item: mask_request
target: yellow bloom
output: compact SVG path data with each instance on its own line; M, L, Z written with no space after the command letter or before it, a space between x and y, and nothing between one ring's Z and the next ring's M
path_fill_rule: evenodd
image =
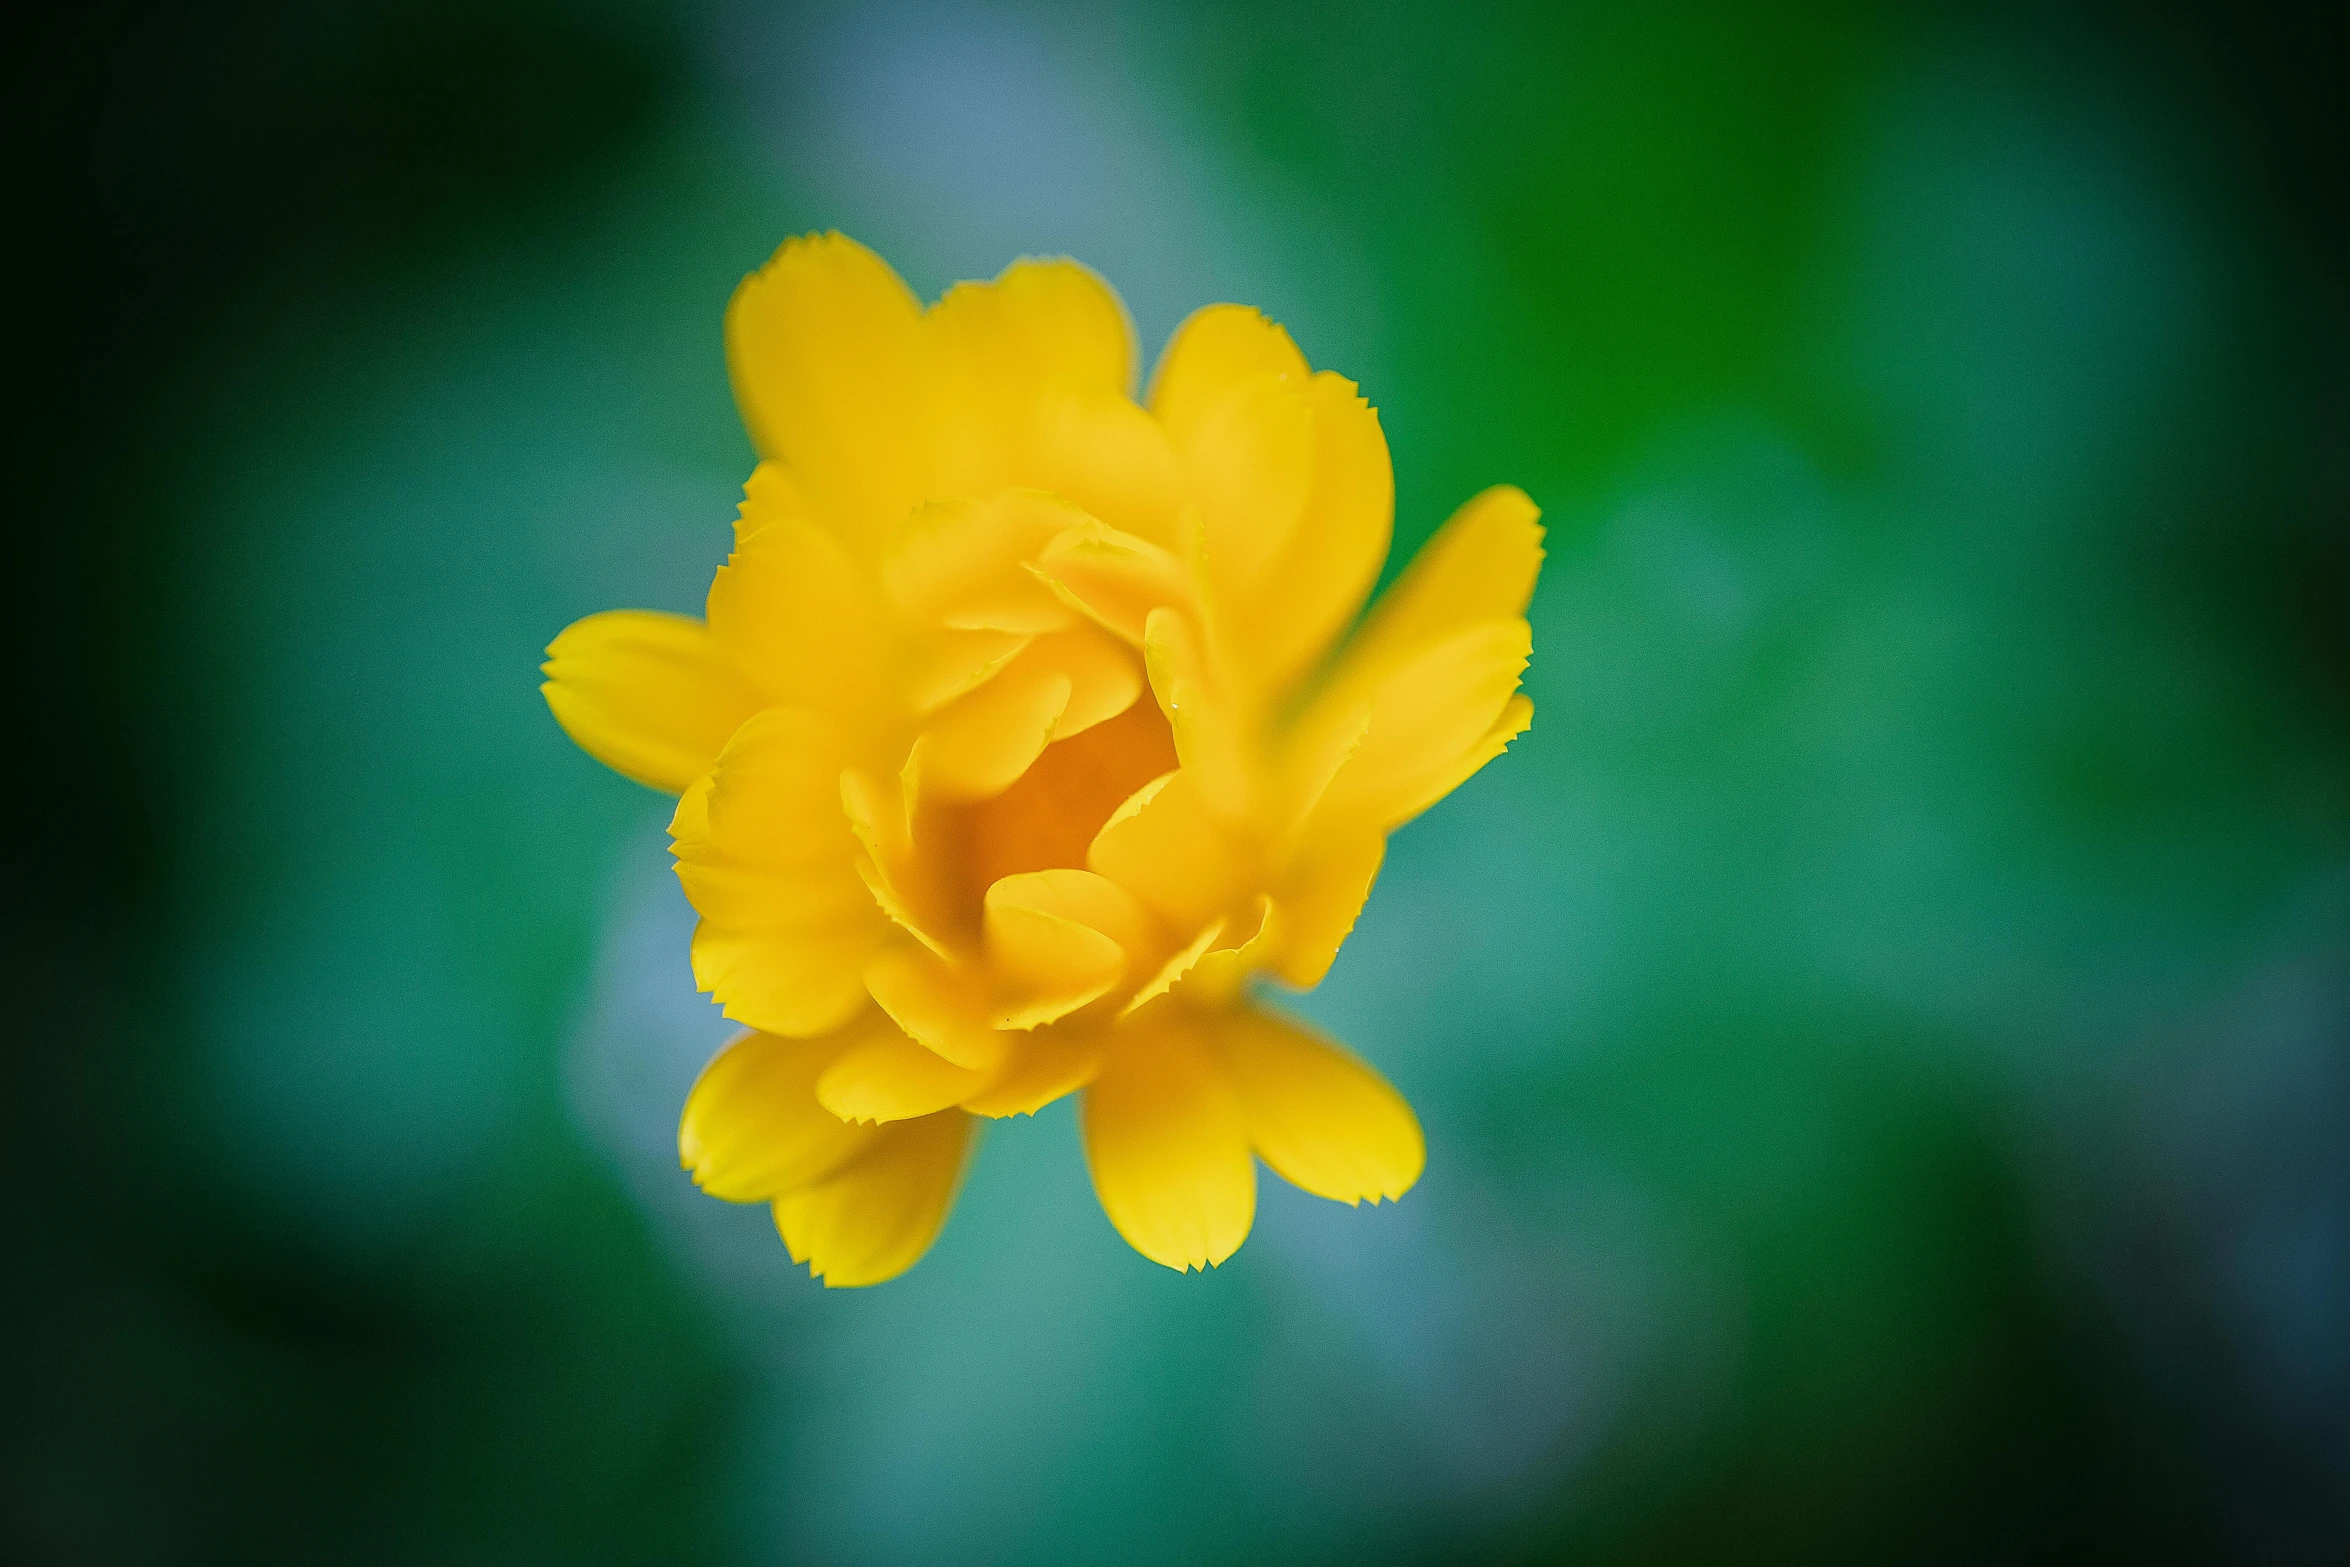
M682 796L671 826L678 873L698 914L694 974L748 1031L711 1061L684 1108L680 1157L702 1188L723 1199L769 1201L790 1254L834 1286L879 1283L917 1262L944 1223L979 1117L1022 1115L1080 1089L1085 1157L1109 1219L1143 1255L1177 1270L1219 1264L1243 1242L1254 1214L1256 1157L1305 1190L1349 1203L1401 1196L1423 1168L1423 1135L1408 1105L1364 1063L1250 997L1252 974L1304 989L1320 981L1368 895L1389 832L1451 791L1528 725L1526 606L1542 554L1536 508L1515 488L1491 489L1465 505L1358 626L1391 540L1392 470L1377 416L1343 377L1311 371L1284 331L1250 309L1212 305L1181 326L1138 404L1134 336L1119 300L1071 261L1024 261L925 310L879 257L837 234L790 241L735 293L725 324L734 390L759 456L702 620L630 610L590 616L555 639L543 691L578 744L628 777Z

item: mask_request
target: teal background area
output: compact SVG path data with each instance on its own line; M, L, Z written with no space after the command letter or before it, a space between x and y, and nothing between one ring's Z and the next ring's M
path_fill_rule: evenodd
M11 541L18 796L4 909L0 1556L42 1562L2334 1562L2350 1551L2350 410L2342 60L2324 6L1050 5L372 4L94 7L14 26L7 111L20 179ZM1265 1180L1253 1238L1215 1273L1178 1278L1129 1251L1093 1203L1069 1106L989 1128L947 1234L915 1272L878 1290L825 1292L789 1265L764 1212L703 1199L675 1167L676 1110L725 1025L693 991L661 800L576 752L535 692L543 645L574 617L619 605L698 610L751 459L726 387L719 319L731 287L787 234L836 226L876 247L926 296L1027 254L1075 254L1122 290L1148 357L1199 303L1259 304L1378 404L1398 467L1397 564L1476 489L1515 481L1547 512L1527 738L1397 840L1368 911L1325 985L1288 1003L1378 1064L1426 1122L1429 1174L1398 1206L1350 1211Z

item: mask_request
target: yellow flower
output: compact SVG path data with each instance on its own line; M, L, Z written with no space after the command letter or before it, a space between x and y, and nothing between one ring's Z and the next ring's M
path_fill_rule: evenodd
M1389 833L1464 781L1528 725L1526 606L1542 554L1536 508L1515 488L1494 488L1466 504L1358 625L1391 539L1392 467L1376 414L1339 375L1312 372L1284 332L1251 309L1212 305L1180 327L1139 404L1132 327L1108 286L1071 261L1024 261L925 310L882 260L836 233L791 241L733 296L725 328L735 394L759 456L703 620L629 610L582 619L551 645L544 693L579 745L628 777L681 796L671 827L677 870L700 919L691 954L698 983L750 1029L711 1061L683 1110L680 1158L704 1189L727 1200L769 1201L790 1254L832 1285L874 1284L917 1262L944 1224L979 1118L1021 1115L1077 1090L1091 1179L1111 1220L1136 1250L1176 1270L1221 1263L1251 1227L1257 1157L1304 1190L1349 1203L1401 1196L1423 1168L1423 1133L1405 1101L1365 1064L1251 997L1254 974L1303 989L1319 983L1369 893Z

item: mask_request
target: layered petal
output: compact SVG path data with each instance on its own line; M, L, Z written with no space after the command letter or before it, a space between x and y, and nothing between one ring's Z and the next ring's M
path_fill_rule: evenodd
M738 671L704 621L650 611L613 611L590 616L571 625L549 646L541 690L560 726L583 749L626 777L668 793L680 793L709 770L727 740L762 702Z
M1315 482L1317 421L1305 378L1263 376L1240 382L1204 408L1176 440L1189 476L1197 533L1194 543L1201 578L1217 606L1244 606L1268 586L1269 570L1287 548L1301 523Z
M1157 365L1150 393L1150 409L1179 445L1187 447L1209 410L1238 385L1261 379L1303 382L1310 374L1307 363L1285 331L1252 307L1218 303L1196 311L1179 326Z
M1035 637L980 687L937 712L921 735L908 769L909 790L916 798L983 799L1002 793L1029 771L1048 745L1083 733L1133 707L1143 688L1143 674L1132 652L1095 627L1081 625Z
M1308 838L1286 872L1273 901L1272 969L1281 980L1297 989L1310 989L1322 981L1367 900L1384 855L1385 834L1339 822Z
M864 247L835 232L788 240L765 267L738 286L727 311L727 362L744 422L760 455L784 463L824 520L854 549L870 552L915 503L932 492L934 405L921 373L922 308L888 265Z
M1024 774L1051 741L1076 689L1069 673L1049 661L1027 660L1025 649L985 684L939 711L916 741L905 771L905 792L913 799L980 799L1001 793Z
M986 500L935 501L914 511L902 526L884 568L890 594L899 611L913 621L954 630L986 630L1024 634L1059 630L1072 623L1072 611L1027 566L1061 533L1100 525L1064 500L1039 491L1009 489Z
M1118 1038L1100 1078L1086 1092L1080 1115L1088 1167L1102 1207L1122 1236L1143 1255L1178 1272L1217 1265L1239 1248L1253 1221L1256 1182L1243 1107L1193 1020L1179 1015L1162 1017L1156 1011L1139 1015Z
M844 1023L866 1004L861 971L892 929L857 872L858 845L841 808L841 763L834 728L823 716L803 709L777 707L744 723L721 753L709 783L672 822L673 848L681 881L702 918L692 948L697 982L725 1006L727 1014L764 1031L801 1037L824 1033Z
M1282 690L1320 659L1360 610L1385 560L1392 533L1394 470L1377 415L1349 380L1323 371L1306 383L1305 395L1314 426L1314 479L1307 503L1294 531L1264 573L1270 588L1229 611L1260 685Z
M900 942L884 949L869 962L864 981L874 1000L905 1034L944 1060L973 1073L991 1076L1002 1067L1010 1051L1009 1040L993 1026L991 1001L985 975L953 964L915 942Z
M1148 915L1130 893L1110 879L1084 870L1054 869L1004 877L989 888L984 901L987 954L998 985L995 1022L999 1028L1027 1029L1058 1019L1106 994L1130 973L1134 955L1153 945Z
M1338 684L1374 683L1393 667L1472 626L1523 616L1544 556L1538 508L1517 487L1504 485L1488 489L1461 507L1427 543L1373 609L1345 651Z
M855 1287L885 1282L914 1265L935 1241L954 1199L972 1140L972 1118L958 1109L879 1127L861 1155L819 1182L778 1195L772 1206L778 1229L794 1262L804 1264L829 1287Z
M1044 394L1029 424L1017 481L1056 493L1112 528L1168 547L1178 542L1185 483L1183 468L1161 424L1125 396L1098 390L1063 388Z
M732 1201L764 1200L823 1178L867 1148L872 1129L850 1125L823 1107L815 1097L816 1082L854 1038L854 1030L814 1039L796 1040L748 1031L711 1059L688 1096L679 1127L680 1162L705 1192Z
M1254 867L1201 802L1191 773L1177 770L1142 787L1104 823L1086 854L1088 868L1126 888L1173 931L1194 932L1224 914L1249 885Z
M1386 830L1418 814L1466 775L1461 769L1467 755L1484 748L1509 706L1530 655L1530 630L1524 620L1478 622L1387 666L1369 692L1369 723L1361 741L1335 776L1319 808L1320 814Z
M930 341L946 372L965 383L985 404L1015 406L1043 386L1068 385L1120 394L1133 391L1137 357L1132 326L1117 295L1097 274L1074 260L1063 258L1021 258L990 282L963 282L951 287L929 314Z
M1140 646L1150 614L1159 608L1189 608L1195 596L1188 570L1172 551L1152 541L1096 522L1058 534L1037 557L1031 569L1058 597L1125 641Z
M885 1014L868 1014L866 1023L817 1080L814 1093L824 1108L845 1121L892 1122L930 1115L953 1106L984 1084L984 1075L958 1067L911 1038Z
M1127 400L1134 378L1135 351L1131 326L1116 295L1091 272L1070 260L1018 261L992 282L958 284L947 292L925 319L925 341L942 408L937 475L940 494L985 494L1009 483L1060 490L1059 475L1049 471L1047 437L1068 407Z
M961 1101L964 1109L974 1114L997 1118L1035 1113L1050 1103L1091 1083L1099 1074L1107 1040L1100 1034L1058 1030L1049 1027L1019 1036L1003 1068L987 1084Z
M889 713L893 642L872 572L832 534L808 522L784 516L753 531L716 574L707 601L711 635L762 694L765 704L807 707L827 714L844 737L864 737Z
M1204 806L1221 821L1246 822L1262 802L1259 718L1218 680L1198 626L1189 617L1170 609L1154 610L1145 624L1143 649L1150 686L1167 721L1177 753Z
M1293 1184L1316 1195L1350 1203L1399 1197L1417 1181L1425 1162L1424 1136L1409 1106L1383 1078L1345 1051L1295 1022L1256 1008L1244 1006L1217 1024L1218 1054L1243 1112L1251 1145L1270 1167Z

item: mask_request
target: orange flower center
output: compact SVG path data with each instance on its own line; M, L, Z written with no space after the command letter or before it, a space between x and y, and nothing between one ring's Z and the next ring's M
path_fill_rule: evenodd
M942 807L937 832L926 836L957 861L947 872L952 901L976 923L987 887L1006 875L1055 868L1084 868L1087 847L1111 814L1140 787L1178 766L1171 732L1163 715L1147 692L1124 713L1047 747L1022 777L1001 795L973 804Z

